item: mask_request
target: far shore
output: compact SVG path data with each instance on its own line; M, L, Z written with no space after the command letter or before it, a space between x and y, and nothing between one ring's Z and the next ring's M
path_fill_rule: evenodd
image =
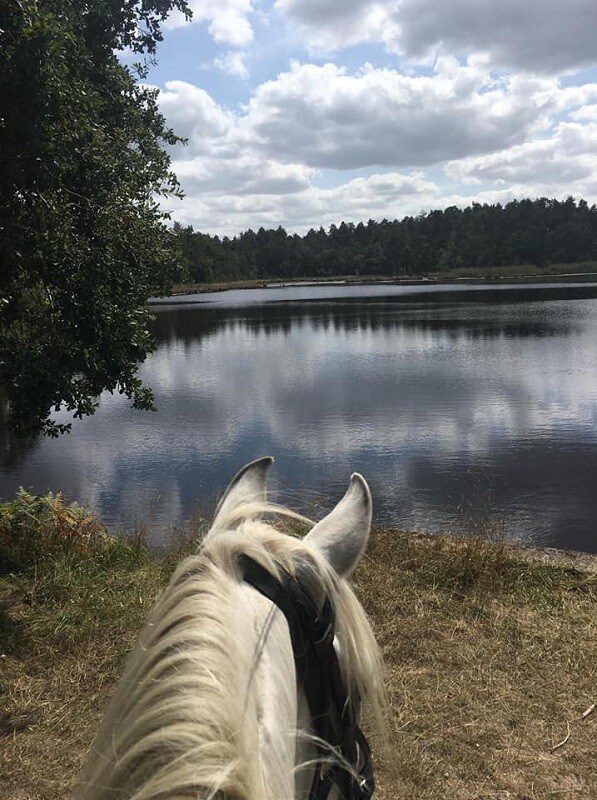
M585 262L576 264L554 264L544 268L527 265L488 269L474 268L440 272L434 272L419 276L353 275L286 278L265 278L243 279L230 281L195 283L174 283L171 292L172 296L246 289L262 289L298 286L323 286L387 284L400 285L456 284L460 282L497 285L501 282L517 283L542 282L559 283L576 282L597 283L597 262Z

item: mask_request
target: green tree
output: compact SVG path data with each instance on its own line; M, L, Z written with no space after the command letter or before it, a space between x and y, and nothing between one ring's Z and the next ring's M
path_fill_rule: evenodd
M71 426L52 420L52 412L63 404L76 417L92 414L102 389L126 394L136 408L152 408L153 396L137 376L138 365L154 345L147 326L151 316L143 304L150 295L164 292L177 258L173 237L166 227L157 199L179 193L164 146L181 141L166 125L157 108L157 92L141 84L162 34L160 24L173 9L190 16L185 0L0 0L0 323L0 389L9 403L11 428L23 435L39 432L56 435ZM125 67L114 53L127 49L139 54L144 64Z

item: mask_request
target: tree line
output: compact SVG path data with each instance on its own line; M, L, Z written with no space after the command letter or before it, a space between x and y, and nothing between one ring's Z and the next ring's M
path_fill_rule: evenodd
M171 275L174 282L216 282L258 278L277 278L330 277L342 275L370 276L379 275L399 277L425 275L466 267L491 268L514 265L535 265L541 267L556 263L572 263L597 259L597 206L569 198L564 201L545 198L490 205L475 203L464 209L452 207L398 220L388 220L332 225L328 228L310 229L305 235L289 234L284 228L248 230L232 238L213 236L176 223L173 229L183 255Z

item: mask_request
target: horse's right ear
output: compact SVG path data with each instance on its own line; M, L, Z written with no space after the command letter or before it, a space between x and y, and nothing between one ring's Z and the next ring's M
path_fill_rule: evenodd
M252 502L265 502L267 491L266 480L268 471L274 459L270 456L261 458L249 463L238 472L231 482L217 506L212 527L216 527L218 520L222 519L240 506Z
M369 488L364 478L358 473L353 473L346 493L336 507L309 532L303 541L321 553L340 576L347 577L354 571L364 553L370 533L372 517L372 502Z

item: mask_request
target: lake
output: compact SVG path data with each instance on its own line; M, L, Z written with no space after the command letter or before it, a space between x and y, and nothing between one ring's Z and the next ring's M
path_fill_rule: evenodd
M507 537L529 543L597 552L597 284L441 286L430 283L417 286L394 285L297 287L231 291L168 300L153 306L158 347L142 367L142 378L155 390L158 413L136 412L119 396L103 395L96 416L74 424L72 434L56 440L42 438L24 447L2 438L0 495L8 499L20 484L37 492L62 489L69 498L88 504L115 529L147 523L154 539L196 514L210 515L219 493L238 468L255 457L271 453L277 459L272 475L277 498L309 513L324 513L343 493L352 470L366 476L374 495L374 524L429 531L471 532L487 525Z

